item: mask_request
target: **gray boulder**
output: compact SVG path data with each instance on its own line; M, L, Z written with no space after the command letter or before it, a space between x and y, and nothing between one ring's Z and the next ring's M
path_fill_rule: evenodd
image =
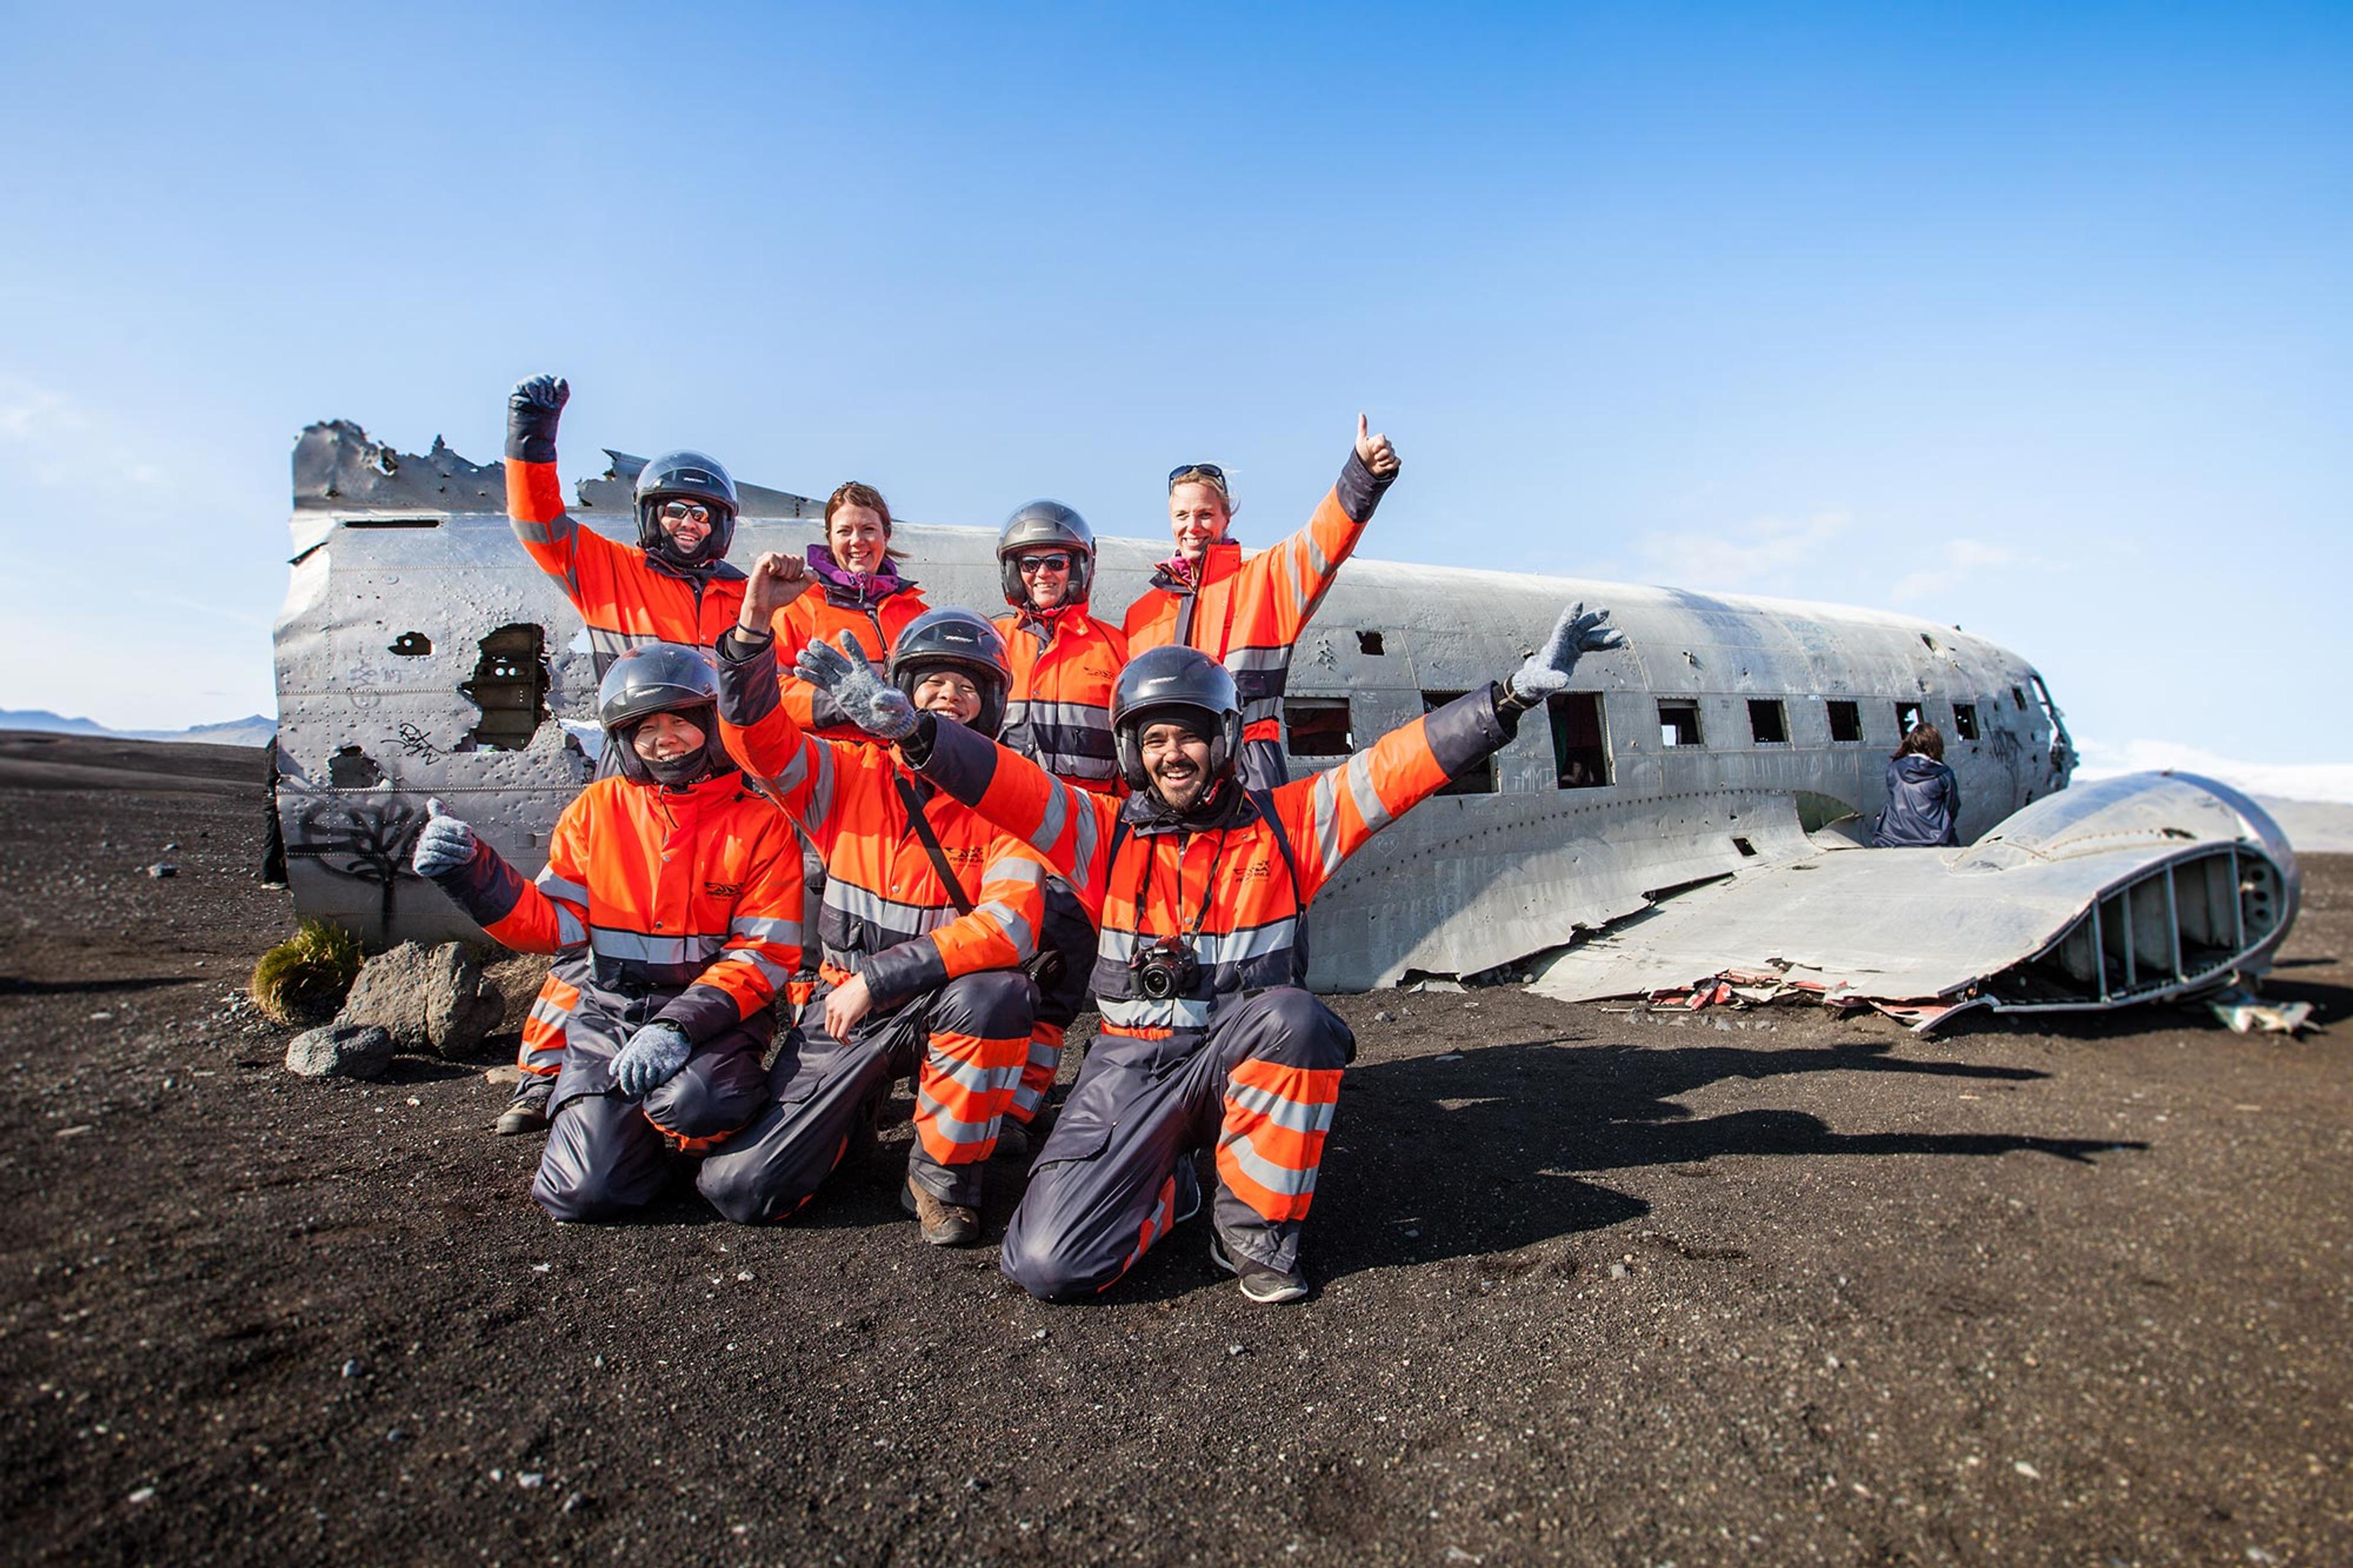
M289 1071L301 1077L375 1079L383 1077L395 1052L395 1040L385 1029L375 1026L335 1023L299 1034L290 1042L285 1061Z
M497 987L487 981L480 965L463 945L450 942L428 948L412 941L366 961L334 1022L339 1025L373 1025L387 1032L398 1051L452 1058L467 1057L500 1022L505 1004Z

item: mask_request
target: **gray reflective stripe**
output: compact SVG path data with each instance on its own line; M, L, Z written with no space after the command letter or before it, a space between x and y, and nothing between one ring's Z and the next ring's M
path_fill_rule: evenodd
M1324 878L1334 876L1345 857L1339 843L1338 790L1344 782L1369 832L1377 832L1390 824L1393 817L1381 801L1372 778L1369 752L1359 752L1339 766L1328 769L1317 776L1311 796L1315 840Z
M1229 1083L1225 1097L1229 1103L1258 1114L1282 1127L1303 1133L1328 1131L1334 1119L1335 1102L1299 1102L1257 1086Z
M1200 932L1192 937L1189 942L1198 961L1205 966L1233 964L1290 949L1296 944L1298 922L1296 916L1284 918L1261 926L1226 933ZM1101 932L1099 954L1123 963L1142 948L1159 938L1107 928Z
M584 922L567 905L559 902L553 905L556 910L559 943L565 947L578 947L587 941L587 931Z
M919 1091L917 1097L919 1110L929 1114L937 1127L951 1142L960 1144L978 1143L996 1137L999 1119L993 1118L984 1122L967 1122L951 1116L930 1093Z
M1050 851L1060 834L1069 813L1069 807L1063 788L1056 785L1050 787L1038 834L1032 844L1043 853Z
M725 951L720 956L719 962L733 962L745 963L754 968L768 981L772 987L781 988L790 977L790 972L768 960L754 950L738 948Z
M1317 1173L1315 1169L1296 1171L1267 1160L1256 1151L1246 1136L1229 1135L1220 1140L1220 1152L1232 1157L1253 1181L1271 1191L1293 1195L1311 1194L1314 1189Z
M1073 826L1072 887L1086 887L1092 885L1092 866L1098 846L1100 821L1087 798L1065 786L1058 786L1056 795L1058 802L1068 798L1076 799L1077 817Z
M1330 577L1334 569L1315 535L1312 522L1301 534L1304 546L1311 580L1302 585L1305 592L1303 599L1312 596L1315 587L1320 586L1323 580Z
M552 542L556 536L554 525L510 517L510 521L516 535L523 543L544 545Z
M573 1009L556 1005L542 995L534 1003L528 1014L529 1018L552 1026L562 1027L568 1024Z
M852 919L864 921L895 932L913 935L931 931L956 918L957 911L944 899L936 905L917 905L897 901L859 887L839 877L828 879L823 898L826 905Z
M927 1052L928 1064L934 1073L950 1079L968 1090L983 1094L1003 1090L1018 1084L1022 1068L1020 1063L988 1068L933 1049Z
M1008 704L1007 722L1026 721L1051 723L1109 734L1111 728L1108 709L1095 705L1029 700Z
M1353 799L1368 831L1377 832L1390 825L1394 818L1381 799L1372 775L1369 753L1359 752L1349 760L1343 770Z
M1115 776L1116 763L1113 759L1073 755L1066 753L1049 753L1040 760L1040 765L1060 779L1108 780Z
M1245 647L1231 649L1222 661L1229 670L1239 672L1245 670L1279 670L1286 668L1293 651L1288 645L1271 648Z
M681 964L705 961L724 939L716 935L662 936L600 928L593 928L589 938L591 949L599 956L651 964Z
M976 905L974 912L977 915L987 915L997 922L1022 959L1027 960L1037 952L1034 931L1029 921L1005 903L993 900Z
M617 656L637 647L649 645L659 640L649 634L631 634L593 627L586 628L593 653Z
M1125 1028L1157 1028L1178 1029L1206 1027L1210 1020L1212 1005L1209 1001L1178 998L1158 1001L1142 998L1127 999L1099 998L1099 1010L1105 1022Z
M801 925L797 921L775 918L738 916L732 920L730 925L730 935L784 942L798 942L801 935Z
M1241 712L1246 723L1280 717L1282 698L1278 696L1246 699L1241 705Z
M1029 1066L1035 1068L1058 1068L1061 1052L1060 1046L1050 1041L1033 1038L1030 1042L1028 1058Z
M834 949L829 947L824 950L822 956L824 962L853 975L860 972L867 959L863 953Z
M582 885L559 876L550 868L543 869L534 879L534 885L544 894L551 898L565 899L585 907L589 901L588 890Z
M1046 876L1045 868L1037 861L1023 856L1006 855L990 861L984 869L983 883L998 880L1011 880L1033 886L1043 886Z

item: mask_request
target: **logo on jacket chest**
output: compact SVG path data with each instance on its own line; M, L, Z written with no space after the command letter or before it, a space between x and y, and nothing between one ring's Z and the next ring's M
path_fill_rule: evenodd
M740 896L742 889L741 884L705 880L702 885L702 891L709 897L719 900L734 900Z

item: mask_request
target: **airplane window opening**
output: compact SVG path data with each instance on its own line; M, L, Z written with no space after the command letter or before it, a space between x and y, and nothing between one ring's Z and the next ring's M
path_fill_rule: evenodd
M1932 637L1926 633L1920 633L1920 639L1930 651L1937 651L1937 645Z
M1754 858L1757 853L1748 838L1741 837L1733 837L1732 843L1738 853L1744 858Z
M1605 724L1602 694L1596 692L1568 692L1551 697L1547 701L1557 789L1602 787L1611 783L1610 760Z
M1924 712L1922 705L1916 702L1896 704L1897 731L1900 738L1907 735L1923 721Z
M389 651L403 657L422 657L432 653L433 646L429 638L415 630L402 633L388 646Z
M1859 743L1862 741L1862 725L1858 703L1852 700L1831 700L1826 704L1831 739L1835 743Z
M1704 744L1698 704L1694 701L1662 700L1657 703L1662 745L1670 748L1697 747Z
M384 784L385 776L380 765L357 745L345 745L329 758L329 782L332 788L369 788Z
M1778 700L1750 700L1747 704L1753 741L1760 744L1786 744L1789 741L1784 704Z
M1356 749L1352 739L1349 704L1347 699L1295 698L1285 700L1283 719L1287 748L1293 755L1302 757L1331 757L1350 755Z
M1955 702L1954 707L1955 730L1958 738L1967 741L1975 741L1978 739L1978 729L1976 705L1969 703Z
M549 714L544 700L552 681L545 658L545 631L536 624L513 624L500 627L480 641L480 655L471 679L460 685L460 692L482 712L480 721L469 732L462 749L523 750Z
M1498 772L1493 755L1490 754L1452 777L1437 794L1442 795L1457 795L1497 793L1498 788ZM1465 694L1461 692L1424 691L1422 697L1426 714Z
M348 530L437 530L441 524L441 520L435 518L371 518L345 520L341 526Z
M2025 710L2027 704L2025 694L2021 687L2014 685L2010 689L2015 707L2020 710Z
M1382 656L1385 652L1382 632L1376 630L1366 631L1361 630L1356 633L1360 654L1370 656Z

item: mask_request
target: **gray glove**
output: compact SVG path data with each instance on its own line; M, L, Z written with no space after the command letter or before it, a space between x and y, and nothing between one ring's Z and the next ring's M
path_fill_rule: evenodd
M1588 612L1581 602L1564 610L1543 650L1530 657L1505 680L1504 700L1515 709L1527 710L1567 689L1576 661L1583 652L1620 648L1626 645L1623 633L1606 625L1609 613L1606 608Z
M910 698L878 676L860 654L845 652L819 639L803 647L795 664L798 675L830 697L851 721L871 734L891 741L902 739L915 729L915 710Z
M476 835L465 822L445 814L438 798L427 801L428 821L419 832L413 849L412 867L417 875L429 879L442 877L462 867L473 858L477 844Z
M634 1098L646 1096L682 1068L691 1052L691 1043L682 1029L668 1020L657 1020L636 1029L612 1064L616 1081L624 1093Z

